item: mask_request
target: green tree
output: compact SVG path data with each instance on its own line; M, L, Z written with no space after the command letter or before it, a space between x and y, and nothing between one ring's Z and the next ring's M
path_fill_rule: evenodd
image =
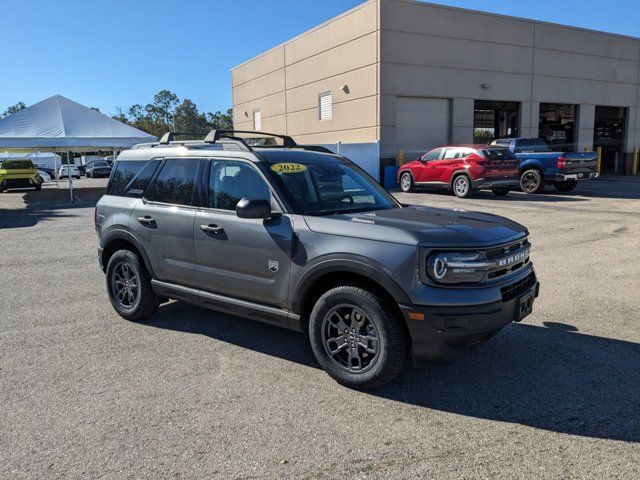
M231 107L225 113L221 113L220 111L213 113L210 112L206 114L208 124L211 129L222 130L233 130L233 113Z
M196 104L189 99L185 99L181 104L176 107L173 117L175 130L179 132L186 132L200 134L206 134L210 129L208 125L206 116L198 111Z
M0 118L4 118L14 114L26 108L26 106L24 102L21 101L7 108L2 114Z
M125 111L122 106L117 106L115 110L115 114L111 116L114 118L114 119L126 124L130 124L130 122Z
M168 90L162 90L154 96L153 104L147 105L147 109L148 113L159 116L166 124L170 124L172 119L175 108L179 103L180 101L177 95Z
M159 137L169 131L186 132L204 136L210 129L228 130L233 128L232 109L228 109L225 114L219 111L212 113L200 113L195 103L187 98L181 102L177 95L168 90L162 90L153 97L153 102L145 105L135 104L126 109L122 107L116 107L116 111L112 118Z

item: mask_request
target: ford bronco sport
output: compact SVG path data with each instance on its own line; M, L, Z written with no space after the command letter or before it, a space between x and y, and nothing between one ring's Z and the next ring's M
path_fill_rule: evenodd
M106 192L97 205L94 217L100 242L99 256L112 306L124 319L139 320L152 316L160 304L170 298L308 333L317 362L338 382L354 388L373 388L387 383L401 371L410 351L415 358L450 360L531 312L539 286L529 256L528 230L508 219L481 213L402 205L354 163L319 146L299 146L290 137L256 132L213 131L202 141L174 141L169 133L156 143L142 144L118 155ZM283 142L277 145L251 145L246 135L268 135Z

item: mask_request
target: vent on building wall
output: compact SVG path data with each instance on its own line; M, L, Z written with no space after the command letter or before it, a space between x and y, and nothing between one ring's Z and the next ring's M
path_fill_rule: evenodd
M262 124L261 111L259 110L254 110L253 112L253 116L254 130L258 131L262 129Z
M331 92L324 92L319 95L319 114L320 120L328 120L332 118L332 96Z

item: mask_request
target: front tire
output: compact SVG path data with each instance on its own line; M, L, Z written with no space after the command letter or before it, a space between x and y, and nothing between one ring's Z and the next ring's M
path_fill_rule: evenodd
M577 180L565 180L567 181L558 182L554 182L554 186L558 192L568 192L572 191L576 188L578 184Z
M128 250L119 250L112 255L107 265L106 274L106 280L109 298L113 307L119 315L128 320L137 321L150 317L154 314L159 304L159 300L152 289L151 277L138 255Z
M394 379L403 369L408 352L408 339L401 319L393 307L376 295L356 285L342 285L329 290L318 299L311 313L309 327L309 334L312 348L316 358L324 370L339 383L350 388L361 389L379 388Z
M493 194L497 196L505 196L510 192L510 188L508 187L499 187L501 188L496 188L492 189Z
M410 172L405 172L401 175L400 180L400 187L402 192L409 193L413 192L415 188L414 180Z
M462 174L455 177L452 183L452 190L455 196L459 198L466 198L470 196L472 192L472 187L470 178L466 174Z
M545 184L544 180L540 171L535 169L531 169L523 172L521 176L520 181L521 188L524 193L530 194L534 194L541 193L544 189Z

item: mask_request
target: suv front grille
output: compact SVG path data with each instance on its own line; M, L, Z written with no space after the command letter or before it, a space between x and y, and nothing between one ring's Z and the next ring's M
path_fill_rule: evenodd
M530 259L528 253L530 248L530 244L526 238L524 238L516 242L499 247L491 248L483 252L487 260L492 260L497 262L497 266L489 271L486 278L490 280L515 272L529 263ZM518 257L522 254L522 258Z
M535 273L531 272L527 277L507 286L501 288L502 301L506 302L514 299L535 285L536 280Z

